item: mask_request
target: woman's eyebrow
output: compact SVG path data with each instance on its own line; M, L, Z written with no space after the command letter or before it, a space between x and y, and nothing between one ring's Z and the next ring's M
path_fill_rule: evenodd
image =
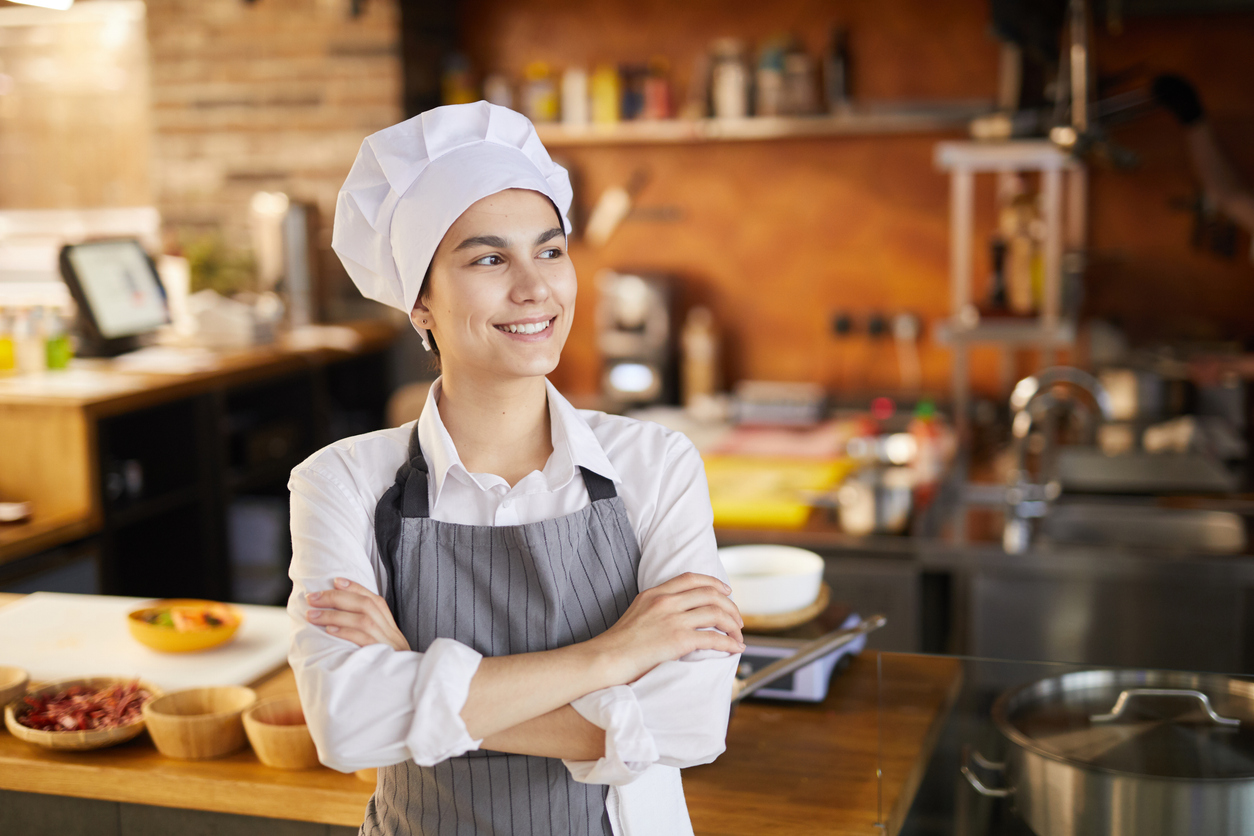
M477 246L483 246L499 248L508 248L508 243L503 237L492 235L485 235L483 236L476 236L466 239L455 248L454 252L459 251Z
M564 230L559 227L554 227L540 234L535 241L534 246L538 246L552 239L553 238L564 234Z

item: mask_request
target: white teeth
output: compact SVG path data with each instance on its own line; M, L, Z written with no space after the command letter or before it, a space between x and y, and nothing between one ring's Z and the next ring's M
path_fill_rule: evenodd
M550 324L550 320L535 323L503 325L498 327L511 333L532 334L539 333L547 328Z

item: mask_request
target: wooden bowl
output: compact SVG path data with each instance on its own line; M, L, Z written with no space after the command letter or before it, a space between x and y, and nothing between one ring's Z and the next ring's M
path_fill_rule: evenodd
M244 713L243 722L249 741L262 763L280 769L309 769L319 765L317 752L307 727L298 696L294 694L271 697L258 703Z
M132 636L148 647L163 652L191 652L204 650L221 645L232 639L242 621L242 613L236 608L223 603L194 599L165 599L128 613L127 623ZM147 622L145 617L158 611L172 607L205 607L222 608L232 617L232 621L212 628L181 632L172 627L155 625Z
M171 693L152 701L145 706L144 717L151 737L158 750L168 757L191 760L216 758L236 751L245 745L245 737L241 720L242 713L256 702L256 694L252 689L237 686L195 688Z
M5 725L15 737L30 743L51 749L68 750L88 750L102 748L118 744L134 738L143 731L145 724L143 718L127 725L111 729L80 731L48 731L35 729L22 725L19 721L30 709L27 704L15 698L5 706ZM74 685L82 685L95 689L134 682L134 678L108 677L94 677L61 680L46 684L29 692L26 696L38 696L63 690ZM150 683L140 680L138 685L156 699L162 694L161 690Z
M24 669L8 666L0 666L0 708L24 695L29 683L29 676Z

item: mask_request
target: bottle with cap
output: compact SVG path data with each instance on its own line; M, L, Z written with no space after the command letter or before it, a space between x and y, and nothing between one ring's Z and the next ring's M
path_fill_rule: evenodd
M648 63L648 74L644 81L644 101L642 117L646 119L667 119L673 116L669 75L669 62L664 57L654 56Z
M524 74L525 82L522 100L524 114L536 124L556 121L558 114L558 91L548 65L544 62L536 61L527 65Z
M21 374L37 374L46 370L46 352L40 326L40 309L20 308L18 310L13 332L14 336L16 369Z
M47 370L62 370L68 368L69 363L73 356L73 350L69 335L66 328L62 312L56 308L48 308L43 319L44 327L45 363Z
M578 126L586 125L589 121L589 88L587 71L580 67L569 67L563 72L561 82L561 120L563 124Z
M0 377L13 374L16 366L15 349L13 334L13 323L11 315L6 309L0 308Z
M595 124L609 125L616 124L620 117L620 82L617 68L611 65L600 65L595 70L591 79L592 120Z
M743 44L735 38L723 38L716 41L713 46L713 61L711 89L714 117L721 119L734 119L746 117L749 113L749 75L743 55Z

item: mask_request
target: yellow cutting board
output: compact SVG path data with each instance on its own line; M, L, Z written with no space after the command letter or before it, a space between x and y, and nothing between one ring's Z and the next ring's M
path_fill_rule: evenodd
M812 509L805 499L806 492L830 490L839 484L855 467L854 461L846 458L822 461L747 456L709 455L704 460L716 527L794 529L804 527Z

